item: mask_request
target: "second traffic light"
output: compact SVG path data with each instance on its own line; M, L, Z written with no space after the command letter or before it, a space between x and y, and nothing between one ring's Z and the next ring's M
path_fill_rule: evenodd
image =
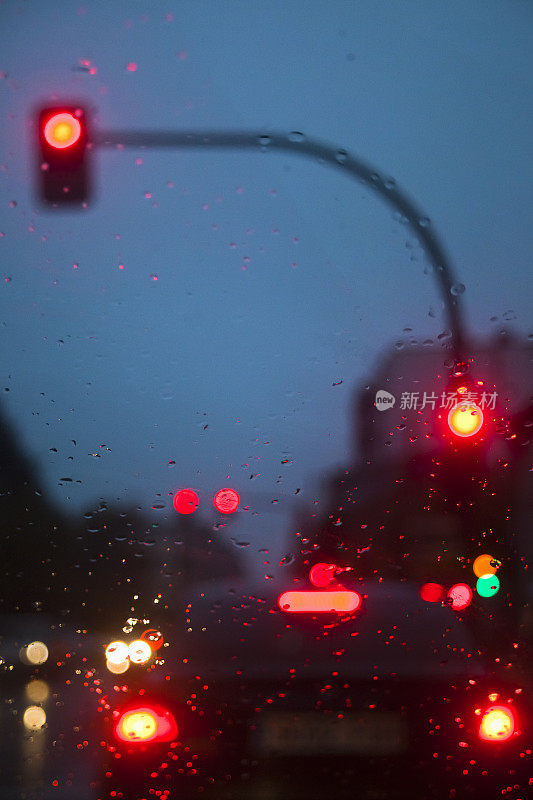
M88 199L90 192L88 169L88 142L86 116L82 108L74 106L46 107L40 111L38 122L38 130L40 154L39 196L46 203L60 204L82 202Z

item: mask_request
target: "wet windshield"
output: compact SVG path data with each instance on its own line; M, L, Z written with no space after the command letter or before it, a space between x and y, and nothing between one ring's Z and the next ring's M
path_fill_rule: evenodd
M512 3L461 4L315 3L100 3L4 4L2 190L2 318L1 489L3 506L0 628L2 795L9 798L205 797L296 798L327 793L372 800L393 796L401 769L407 794L433 798L526 797L531 782L530 524L531 428L530 131L531 9Z

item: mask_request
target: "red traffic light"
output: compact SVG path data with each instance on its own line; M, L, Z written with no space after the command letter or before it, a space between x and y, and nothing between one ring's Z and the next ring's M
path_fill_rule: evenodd
M481 408L474 403L466 401L460 402L454 407L450 411L448 415L448 424L452 433L460 437L468 437L473 436L478 433L483 424L483 412Z
M88 141L86 117L84 110L77 106L63 106L42 109L38 115L39 171L39 196L46 203L62 204L86 201L89 195L87 155L88 149Z
M72 146L79 140L82 132L81 124L78 118L69 112L52 114L44 124L43 131L43 135L47 143L52 147L59 149L64 149Z
M236 511L240 502L239 494L234 490L230 488L223 488L216 493L214 497L214 504L216 509L221 513L230 514Z
M173 502L174 508L178 513L187 515L194 513L199 503L198 495L191 489L181 489L174 495Z

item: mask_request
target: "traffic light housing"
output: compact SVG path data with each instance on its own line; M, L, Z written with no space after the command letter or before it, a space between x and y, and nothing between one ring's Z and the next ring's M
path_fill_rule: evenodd
M38 118L39 160L39 185L38 189L40 198L45 204L68 204L85 202L89 197L90 191L88 169L88 139L86 115L84 109L78 106L58 106L41 109Z

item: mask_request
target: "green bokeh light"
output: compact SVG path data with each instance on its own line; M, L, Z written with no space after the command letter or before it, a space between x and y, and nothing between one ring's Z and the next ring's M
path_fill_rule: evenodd
M490 597L496 594L500 587L500 583L498 577L494 575L487 574L482 576L477 580L476 589L479 595L483 597Z

